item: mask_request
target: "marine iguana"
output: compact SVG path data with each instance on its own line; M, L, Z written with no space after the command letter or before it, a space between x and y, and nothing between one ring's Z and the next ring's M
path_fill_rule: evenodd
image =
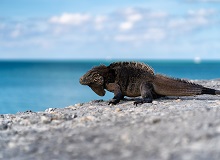
M93 68L80 78L80 84L84 85L88 85L97 95L101 96L105 96L105 89L109 91L114 93L114 97L110 100L109 104L116 104L126 96L129 97L136 97L140 96L143 98L135 100L134 104L145 103L151 103L154 99L159 98L165 96L188 96L204 94L219 95L220 91L215 89L207 88L201 85L189 82L189 81L176 78L172 78L159 74L155 74L153 69L148 65L143 63L137 62L113 62L109 66L101 65Z

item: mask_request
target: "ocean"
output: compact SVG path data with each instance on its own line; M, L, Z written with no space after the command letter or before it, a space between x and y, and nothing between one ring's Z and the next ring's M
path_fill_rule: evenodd
M80 103L86 102L97 99L102 99L107 100L113 97L113 94L108 92L105 97L98 97L89 87L80 85L79 82L79 78L87 71L93 67L102 64L108 65L113 61L102 60L87 60L76 60L74 61L0 61L0 114L11 114L19 112L24 112L29 110L34 111L43 111L48 108L61 108ZM173 77L188 79L216 79L220 78L220 61L203 61L199 63L192 61L175 61L161 60L163 61L155 60L157 61L149 60L151 61L142 60L141 62L147 63L154 68L155 72L164 74Z

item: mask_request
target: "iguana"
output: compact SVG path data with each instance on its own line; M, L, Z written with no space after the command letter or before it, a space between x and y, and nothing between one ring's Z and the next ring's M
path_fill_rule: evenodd
M143 98L135 100L134 104L145 103L151 103L154 99L159 98L165 96L188 96L204 94L219 95L220 91L215 89L207 88L201 85L189 82L190 81L180 79L172 78L159 74L155 74L153 69L148 65L138 62L113 62L109 66L101 65L93 68L80 78L80 84L84 85L88 85L97 95L101 96L105 96L105 89L109 91L114 93L114 97L110 100L109 104L116 104L126 96L129 97L136 97L140 96Z

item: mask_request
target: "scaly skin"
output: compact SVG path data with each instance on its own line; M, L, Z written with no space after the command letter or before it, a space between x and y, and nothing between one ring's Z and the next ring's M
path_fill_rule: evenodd
M105 90L107 90L114 93L114 97L110 100L109 104L117 104L122 99L126 96L131 97L136 97L140 96L143 98L140 100L136 100L133 104L146 103L151 103L154 99L165 96L188 96L204 94L211 94L213 95L220 94L220 91L213 89L204 87L195 83L191 83L185 80L177 79L164 76L159 74L155 74L152 68L144 63L134 62L115 62L117 63L112 63L108 66L100 65L102 66L95 67L90 70L84 75L80 79L80 84L84 85L88 85L94 92L100 96L105 96Z

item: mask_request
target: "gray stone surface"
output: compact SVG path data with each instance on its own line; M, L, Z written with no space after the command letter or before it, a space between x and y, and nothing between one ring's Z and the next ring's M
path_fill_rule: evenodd
M28 111L23 113L0 115L0 159L19 159L23 160L36 159L51 159L58 160L62 159L99 160L140 160L144 159L157 160L219 160L220 154L220 96L201 95L192 97L169 97L156 100L151 104L146 104L134 106L132 100L125 100L114 106L110 106L104 101L94 101L83 104L78 104L59 109L50 108L43 112L34 112ZM220 81L215 80L211 81L195 81L208 87L220 89Z

